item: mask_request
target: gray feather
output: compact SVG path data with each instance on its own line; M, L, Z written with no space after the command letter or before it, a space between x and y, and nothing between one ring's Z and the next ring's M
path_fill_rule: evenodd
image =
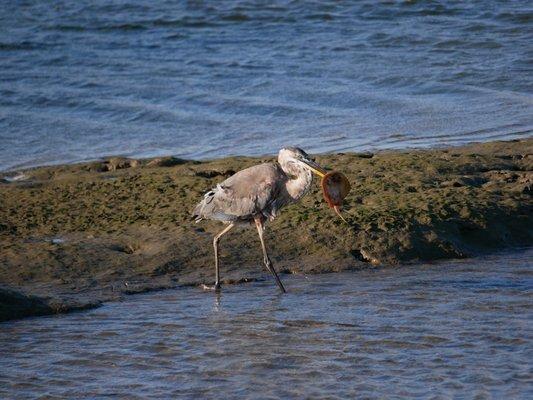
M272 220L283 206L298 201L310 188L312 181L311 167L314 163L304 151L300 149L291 147L281 149L278 155L278 163L265 163L242 170L220 183L214 188L207 192L195 209L193 214L197 221L204 219L218 220L231 223L243 221L252 221L258 217ZM314 164L316 168L320 168L318 165Z
M205 194L203 200L195 207L194 214L197 220L206 219L211 219L229 222L251 220L255 216L261 214L267 218L273 218L280 207L291 200L286 196L287 202L278 196L283 196L287 176L276 163L264 163L240 171L224 181Z

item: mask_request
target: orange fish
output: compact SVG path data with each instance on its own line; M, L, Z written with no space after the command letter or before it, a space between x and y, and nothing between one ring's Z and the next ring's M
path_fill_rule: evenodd
M345 197L347 196L351 189L351 185L345 175L336 171L330 171L322 177L321 184L324 198L330 207L334 209L337 214L343 221L347 222L340 213L340 207Z

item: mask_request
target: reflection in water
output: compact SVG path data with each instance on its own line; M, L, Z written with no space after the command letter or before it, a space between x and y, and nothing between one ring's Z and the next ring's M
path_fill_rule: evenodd
M86 312L8 322L0 325L0 398L20 398L47 395L56 398L116 397L121 398L246 398L255 397L288 398L450 398L531 398L531 293L533 286L531 250L510 254L430 265L311 276L285 276L289 294L281 295L270 280L224 287L221 294L190 288L139 295Z
M221 304L221 292L219 291L215 291L214 300L213 312L220 312L222 311Z

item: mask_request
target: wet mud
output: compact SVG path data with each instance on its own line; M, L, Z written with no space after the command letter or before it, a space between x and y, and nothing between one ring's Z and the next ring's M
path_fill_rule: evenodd
M88 163L37 168L0 175L0 302L0 318L5 319L59 312L99 305L100 301L116 300L126 295L151 290L212 283L214 277L212 236L224 226L215 222L193 223L190 213L205 191L240 169L262 162L272 161L274 157L234 157L202 162L168 157L148 160L116 158ZM267 226L266 239L273 263L280 273L307 274L396 266L420 262L475 256L514 247L530 246L532 242L533 139L495 142L443 149L327 154L315 156L326 169L342 171L348 178L352 187L343 207L345 222L338 218L322 198L319 181L301 202L287 207L276 220ZM222 280L225 284L270 278L263 269L261 251L255 229L243 227L232 231L221 240Z

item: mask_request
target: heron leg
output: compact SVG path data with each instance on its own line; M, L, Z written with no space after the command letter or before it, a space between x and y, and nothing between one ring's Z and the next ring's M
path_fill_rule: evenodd
M264 259L264 264L268 271L272 274L275 279L277 284L282 292L285 293L286 291L272 264L272 263L267 253L263 235L264 231L263 221L259 218L255 218L255 222L260 240L262 248Z
M221 237L226 233L232 228L234 227L234 223L231 223L226 227L219 233L213 238L213 243L215 259L215 287L214 285L215 290L219 290L220 288L220 279L219 268L218 245Z

